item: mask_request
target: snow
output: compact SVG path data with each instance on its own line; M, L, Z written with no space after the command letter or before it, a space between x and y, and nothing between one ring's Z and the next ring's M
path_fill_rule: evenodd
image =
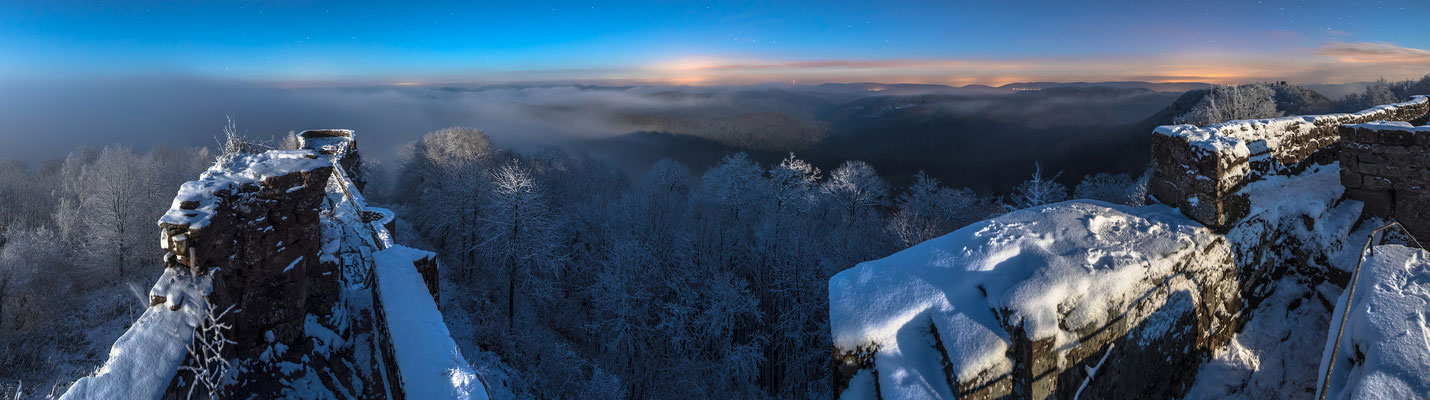
M1211 232L1167 206L1126 207L1097 201L1078 200L1021 210L965 227L879 260L862 263L833 277L829 282L832 337L837 347L847 349L874 346L879 385L885 398L951 398L939 354L927 350L935 343L928 333L931 325L937 332L956 376L969 378L983 374L999 375L1011 371L1012 362L1005 357L1011 336L1002 326L1020 326L1031 340L1053 338L1057 349L1077 342L1079 336L1070 330L1107 322L1109 310L1124 309L1154 284L1149 277L1168 276L1175 264L1212 242ZM995 309L1009 312L1001 319Z
M486 399L486 393L478 377L462 356L413 262L433 253L401 246L395 246L373 254L376 267L377 292L381 302L397 364L407 397L417 399Z
M1294 274L1276 283L1275 293L1252 312L1252 317L1224 348L1217 350L1210 359L1200 367L1194 384L1187 394L1186 399L1252 399L1285 398L1293 394L1309 394L1317 380L1310 366L1318 363L1325 330L1329 324L1329 311L1322 301L1332 301L1342 289L1330 283L1323 283L1313 290L1308 282Z
M1331 326L1327 333L1318 376L1324 376L1342 316L1348 315L1333 369L1327 398L1430 398L1430 258L1430 252L1397 245L1375 246L1364 259L1352 303L1347 313L1346 300L1349 290L1338 298Z
M1421 133L1430 133L1430 125L1420 126L1415 126L1409 122L1399 121L1375 121L1370 123L1350 125L1345 126L1355 128L1364 128L1378 130L1394 130Z
M1268 268L1286 267L1288 273L1268 285L1267 297L1255 310L1249 310L1251 317L1224 348L1216 350L1210 359L1199 368L1197 378L1186 399L1245 399L1284 398L1291 394L1309 394L1315 390L1315 371L1307 367L1318 362L1325 331L1330 323L1331 304L1343 289L1334 284L1310 278L1327 268L1346 270L1354 267L1361 245L1372 229L1381 226L1378 220L1369 219L1353 231L1364 204L1354 200L1339 200L1344 189L1339 183L1339 165L1334 164L1315 166L1296 176L1268 176L1247 186L1242 192L1250 197L1252 210L1249 216L1226 234L1242 260L1254 260L1264 256L1284 260L1295 252L1326 255L1325 260L1312 256L1305 257L1306 264L1282 265L1286 261L1272 261ZM1267 245L1268 236L1285 241L1283 246ZM1309 228L1305 221L1315 221Z
M217 163L202 174L198 180L186 182L181 186L168 211L160 218L159 222L174 225L187 225L191 229L201 229L206 226L221 201L217 193L223 191L232 191L241 185L262 182L270 178L333 165L330 161L318 158L315 152L308 150L273 150L262 153L243 155L225 163ZM196 202L198 207L191 210L180 207L183 202Z
M861 369L850 380L846 389L841 395L841 398L845 400L875 400L879 399L875 378L872 371L867 369Z
M1249 195L1251 209L1247 216L1256 216L1267 212L1270 221L1276 221L1288 216L1297 216L1302 215L1316 217L1324 215L1341 197L1345 188L1340 184L1339 162L1323 165L1312 165L1305 171L1295 176L1269 175L1255 182L1249 184L1238 193Z
M284 268L282 272L287 272L294 268L299 262L301 262L304 257L305 256L300 256L297 258L287 266Z
M208 275L197 277L188 274L187 269L167 268L150 294L168 298L167 303L149 307L139 318L111 347L108 360L94 375L77 380L61 398L66 400L136 398L161 398L188 354L188 348L196 327L201 323L207 311L203 298L211 291L211 281Z
M1198 128L1193 125L1183 125L1169 125L1156 127L1153 134L1181 138L1194 147L1217 154L1230 154L1239 159L1247 157L1251 154L1245 142L1236 138L1220 135L1217 129L1209 128Z

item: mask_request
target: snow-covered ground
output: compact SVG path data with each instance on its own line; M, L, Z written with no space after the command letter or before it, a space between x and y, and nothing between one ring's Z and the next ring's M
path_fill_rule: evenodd
M1329 295L1331 299L1342 290L1331 283L1323 283L1312 290L1310 282L1299 276L1292 276L1277 282L1276 293L1253 312L1253 317L1224 349L1217 351L1212 358L1199 369L1196 383L1187 393L1187 399L1261 399L1307 397L1317 381L1312 367L1319 362L1319 354L1316 350L1324 343L1322 334L1328 325L1329 312L1323 301Z
M1235 227L1227 235L1237 248L1245 252L1269 246L1277 257L1291 256L1290 245L1277 246L1260 242L1267 239L1267 229L1280 230L1284 236L1295 239L1304 252L1325 252L1327 265L1320 265L1317 260L1303 260L1306 265L1288 265L1283 261L1273 261L1267 268L1284 268L1287 274L1269 285L1269 296L1251 312L1250 319L1225 348L1219 350L1199 369L1196 382L1187 394L1187 399L1261 399L1311 396L1317 378L1312 367L1319 362L1319 353L1329 321L1332 302L1342 291L1340 286L1311 277L1331 268L1346 272L1353 268L1360 246L1373 229L1382 225L1378 219L1367 220L1353 231L1352 227L1361 214L1362 203L1352 200L1338 202L1344 189L1340 184L1338 164L1313 166L1298 176L1269 176L1242 189L1251 198L1250 218L1280 225L1245 224ZM1306 227L1304 218L1314 218L1314 227Z
M1352 302L1347 313L1346 292L1337 298L1335 314L1330 318L1334 323L1326 332L1318 377L1324 376L1342 316L1347 315L1327 394L1330 399L1430 398L1430 254L1423 250L1396 245L1384 245L1376 247L1365 256Z

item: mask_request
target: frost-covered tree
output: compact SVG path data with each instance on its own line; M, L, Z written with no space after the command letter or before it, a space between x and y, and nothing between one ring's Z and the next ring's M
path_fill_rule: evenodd
M278 139L274 147L281 150L294 150L299 149L302 141L295 131L290 130L284 135ZM371 160L363 160L365 164Z
M1035 170L1029 179L1017 186L1009 196L1007 207L1008 211L1023 209L1036 206L1064 201L1068 195L1066 187L1055 181L1061 174L1056 174L1050 177L1044 176L1042 168L1040 163L1035 163Z
M479 241L478 222L482 218L481 206L488 194L487 168L496 163L496 150L482 130L454 127L427 133L422 140L404 148L400 155L401 168L394 186L394 198L413 207L411 221L443 251L450 252L461 257L459 275L465 279L474 279L472 268L477 256L473 244Z
M15 160L0 161L0 232L11 226L34 227L46 224L54 209L54 200L51 195L52 187L56 177L54 168L32 168L25 163Z
M483 240L475 246L501 267L507 278L507 306L508 328L514 327L516 289L519 283L529 291L535 291L542 295L546 295L546 275L551 273L558 256L551 222L552 218L534 179L528 170L514 160L497 168L491 175L491 194L484 206L483 231Z
M719 164L706 171L692 203L694 222L698 239L695 243L695 262L705 268L733 267L747 273L761 254L757 250L754 232L766 216L765 200L769 189L768 181L764 176L762 168L742 152L727 157Z
M25 228L14 226L0 233L4 238L0 251L0 334L9 330L26 328L36 322L44 310L37 308L44 298L64 292L61 288L66 279L48 268L66 260L68 255L60 242L56 241L54 233L47 228Z
M1382 78L1374 84L1367 87L1364 94L1365 108L1369 108L1378 105L1390 104L1399 102L1399 99L1392 90L1388 81Z
M953 230L986 216L989 212L991 202L979 196L967 188L956 190L941 186L939 181L921 171L916 174L914 183L903 193L898 196L895 213L890 217L890 225L904 247L911 246L948 233Z
M152 234L153 222L159 214L144 212L152 207L158 189L154 177L157 173L151 162L135 154L129 147L109 146L103 149L93 163L84 168L79 177L83 188L79 192L78 212L86 215L79 221L85 230L84 247L98 266L116 271L121 280L126 279L131 268L152 263L152 258L158 251L148 236L139 233Z
M843 212L846 223L854 223L876 208L886 204L889 190L888 183L878 176L873 167L863 161L847 161L831 172L828 180L820 187L827 195L834 208Z
M1144 201L1146 194L1146 176L1135 179L1125 174L1116 174L1099 173L1087 176L1074 188L1074 198L1100 200L1115 204L1134 205L1141 205Z
M1202 99L1187 112L1172 119L1174 123L1182 124L1205 125L1235 120L1272 118L1282 115L1277 109L1274 89L1266 82L1244 85L1214 85L1208 89Z
M191 373L193 380L185 397L191 399L199 388L203 389L202 393L206 393L210 399L222 398L225 393L223 389L231 378L232 366L223 348L237 343L227 338L227 334L232 328L232 324L220 321L235 307L231 305L221 312L211 303L206 302L206 310L200 325L195 328L192 341L187 347L189 364L180 366L180 370Z

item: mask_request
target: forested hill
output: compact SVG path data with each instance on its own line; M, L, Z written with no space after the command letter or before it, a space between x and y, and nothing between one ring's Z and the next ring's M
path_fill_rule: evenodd
M1372 84L1367 93L1333 101L1309 88L1282 82L1224 86L1197 83L1151 84L1134 82L1009 84L1002 87L950 87L937 85L829 84L806 88L744 88L733 92L687 88L647 95L686 106L660 110L627 110L610 117L633 133L590 140L585 145L596 154L607 154L627 169L640 170L665 157L687 163L698 170L714 164L724 154L742 150L758 161L775 162L792 152L827 170L847 159L867 161L895 182L908 182L919 169L947 183L987 192L1005 192L1026 178L1037 162L1066 179L1097 173L1140 174L1148 162L1149 134L1155 126L1180 123L1204 124L1214 121L1362 110L1373 99L1383 104L1415 90L1416 81Z

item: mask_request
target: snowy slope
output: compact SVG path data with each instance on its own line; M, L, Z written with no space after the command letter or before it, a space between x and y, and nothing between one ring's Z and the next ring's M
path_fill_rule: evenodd
M1364 260L1333 369L1327 399L1430 398L1430 252L1397 245L1376 246ZM1342 315L1346 314L1346 292L1339 296L1327 335L1318 376L1324 376Z
M167 301L148 308L140 318L113 344L105 365L93 375L77 380L61 398L66 400L131 398L136 399L156 399L163 395L188 353L188 348L196 328L204 318L207 304L203 297L211 291L211 282L208 276L192 277L186 269L168 268L151 291L150 296L163 296Z
M1006 355L1011 336L1003 326L1021 326L1029 340L1054 338L1054 348L1062 348L1079 340L1075 329L1103 324L1111 317L1108 310L1123 310L1156 283L1148 277L1168 276L1175 263L1212 242L1211 232L1166 206L1125 207L1094 201L1071 201L1022 210L974 224L882 259L860 264L833 277L829 282L831 327L836 348L876 348L877 376L860 370L843 395L846 399L869 395L876 382L885 399L953 398L939 355L926 349L936 341L942 344L954 375L961 377L1008 373L1013 365ZM939 333L934 341L927 338L930 325Z

